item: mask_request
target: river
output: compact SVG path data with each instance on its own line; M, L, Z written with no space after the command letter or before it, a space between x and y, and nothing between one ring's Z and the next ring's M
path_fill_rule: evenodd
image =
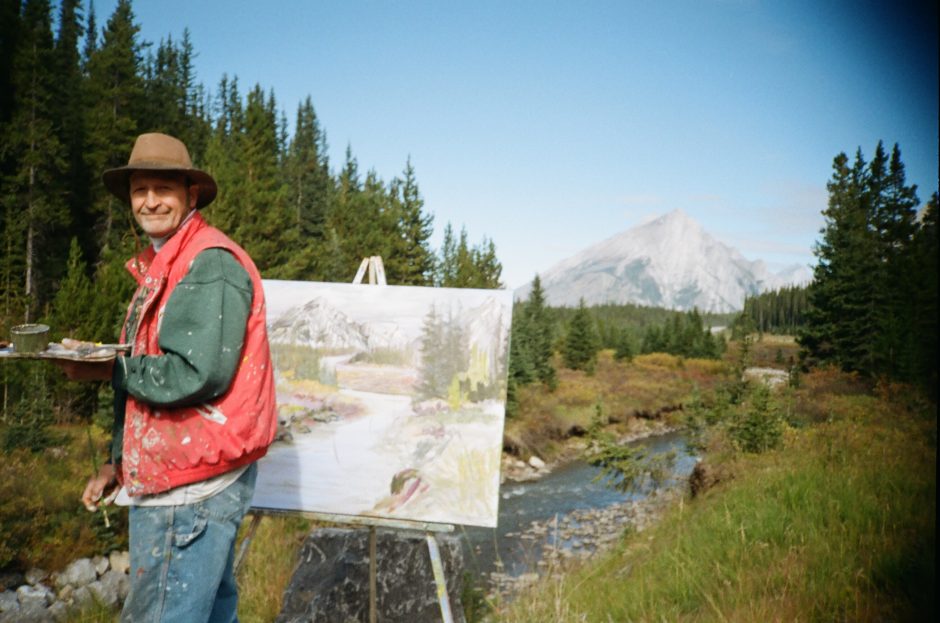
M577 526L591 509L604 509L643 499L649 495L649 490L627 494L621 493L594 480L599 471L581 460L560 467L538 480L527 482L506 482L501 486L497 528L458 528L464 536L465 563L468 570L482 577L499 570L510 576L518 576L536 571L543 556L543 546L553 547L556 534L561 550L581 547L580 539L550 528L555 525ZM669 433L630 442L645 447L650 455L673 450L676 454L673 475L668 484L687 480L697 459L686 451L684 435L677 433Z

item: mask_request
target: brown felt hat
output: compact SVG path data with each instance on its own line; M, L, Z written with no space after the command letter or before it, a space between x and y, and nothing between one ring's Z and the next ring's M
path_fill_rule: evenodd
M159 133L144 133L137 138L126 166L107 170L102 175L103 183L111 193L126 203L130 204L129 187L129 176L136 171L177 171L186 175L191 184L198 184L197 209L206 206L215 199L217 192L216 182L209 174L193 167L192 162L185 144L171 136Z

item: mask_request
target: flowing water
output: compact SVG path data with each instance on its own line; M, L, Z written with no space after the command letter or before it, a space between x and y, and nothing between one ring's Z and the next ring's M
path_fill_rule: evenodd
M582 461L576 461L560 467L538 480L527 482L506 482L501 486L498 528L470 528L460 529L465 535L465 562L468 570L480 575L497 570L497 559L502 563L502 572L515 576L534 571L542 554L541 549L547 540L551 542L552 534L540 538L518 538L536 522L543 522L584 510L605 508L619 503L642 499L649 495L649 490L626 494L619 492L594 479L600 474L597 469ZM676 453L673 475L666 485L687 479L697 459L687 452L684 436L679 433L670 433L631 442L646 448L649 455L672 451ZM559 547L565 548L571 545L560 539Z

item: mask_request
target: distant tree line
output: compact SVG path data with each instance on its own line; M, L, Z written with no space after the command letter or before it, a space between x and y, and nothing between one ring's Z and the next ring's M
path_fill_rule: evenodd
M794 335L803 327L805 315L809 305L808 286L788 286L779 289L765 292L755 296L746 297L743 310L733 323L733 336L737 336L755 331L763 333Z
M809 307L805 315L805 326L799 337L806 364L831 364L868 375L919 383L937 395L937 243L937 192L933 193L924 211L919 215L916 186L907 184L898 146L888 155L880 141L871 162L866 163L860 148L852 161L842 152L834 158L832 176L827 186L829 196L822 239L814 250L818 260L808 297Z
M680 312L658 308L648 308L630 304L620 305L610 304L588 307L582 299L576 308L548 307L540 278L536 274L527 300L515 302L512 322L507 411L511 417L517 408L516 397L519 387L540 382L550 391L557 385L556 365L593 374L600 349L611 349L617 361L630 361L636 353L664 352L684 357L720 358L726 346L723 336L714 333L702 314L696 310ZM707 315L712 321L729 322L734 318L734 314Z
M130 0L120 0L104 27L99 29L91 2L85 12L78 0L60 0L55 34L49 0L0 0L0 334L7 335L12 324L45 320L52 326L54 339L65 335L114 342L133 283L122 264L148 241L140 241L128 207L107 193L99 178L104 169L125 165L136 135L157 130L174 135L186 142L195 164L211 173L220 185L217 200L202 211L209 222L220 227L248 251L266 278L350 282L363 256L382 255L389 283L489 288L500 287L501 266L491 239L474 246L463 228L458 235L448 223L442 247L437 253L429 245L434 217L426 211L413 164L408 157L400 175L386 182L373 169L363 173L349 146L337 170L328 159L326 137L309 96L299 105L292 125L280 110L274 92L257 85L243 92L236 77L224 76L213 92L197 82L193 62L197 52L187 30L156 45L141 40ZM4 421L26 386L25 365L3 365ZM47 379L58 405L74 404L75 387Z

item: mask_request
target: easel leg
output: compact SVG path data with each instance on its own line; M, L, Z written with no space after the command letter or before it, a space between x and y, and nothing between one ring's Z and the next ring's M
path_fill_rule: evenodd
M369 619L370 623L377 623L377 543L376 530L375 526L370 526L369 543L369 588L370 592L369 609Z
M245 537L240 545L234 564L233 575L237 575L240 567L246 554L251 541L260 523L262 517L262 513L252 513L252 519Z
M440 606L443 623L453 623L453 619L448 596L442 562L437 542L435 536L431 533L427 533L426 536L436 587L437 596Z

